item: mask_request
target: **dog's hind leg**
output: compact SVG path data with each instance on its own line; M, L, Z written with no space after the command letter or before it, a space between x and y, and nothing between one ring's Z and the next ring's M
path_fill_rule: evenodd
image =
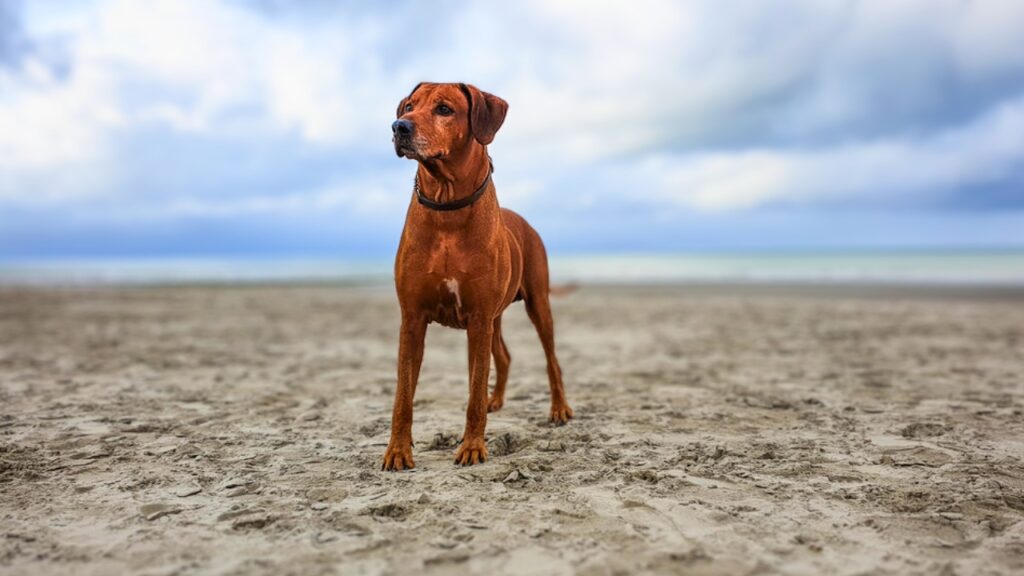
M496 369L496 383L488 402L488 412L494 412L500 410L503 405L510 364L510 355L502 336L501 327L501 317L500 315L494 319L494 334L492 340L492 353Z
M565 424L575 415L566 400L560 367L555 353L554 338L554 325L547 290L528 293L525 302L527 312L539 335L546 357L551 396L551 403L550 420L557 425Z

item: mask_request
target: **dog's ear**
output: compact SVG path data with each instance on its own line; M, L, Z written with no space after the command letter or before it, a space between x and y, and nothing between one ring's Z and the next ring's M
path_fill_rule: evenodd
M402 99L399 103L396 110L396 117L400 118L403 115L405 106L418 89L424 84L424 82L420 82L413 88L409 95Z
M471 132L476 140L484 145L490 144L504 121L508 107L508 102L494 95L480 90L473 85L459 84L469 103L469 119Z

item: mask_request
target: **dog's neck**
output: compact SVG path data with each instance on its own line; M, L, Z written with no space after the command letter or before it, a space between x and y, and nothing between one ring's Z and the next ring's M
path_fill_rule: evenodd
M417 177L420 189L424 196L437 203L447 203L457 201L470 196L481 186L489 175L491 170L490 160L485 147L481 145L475 145L465 154L460 157L447 156L441 159L420 161L417 173Z

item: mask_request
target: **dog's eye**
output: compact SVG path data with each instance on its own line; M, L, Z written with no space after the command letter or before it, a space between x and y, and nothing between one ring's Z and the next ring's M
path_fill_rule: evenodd
M411 112L413 108L411 103L407 103L404 108L404 112L409 113L407 112Z
M446 105L442 104L438 105L435 111L438 115L447 116L454 114L454 110Z

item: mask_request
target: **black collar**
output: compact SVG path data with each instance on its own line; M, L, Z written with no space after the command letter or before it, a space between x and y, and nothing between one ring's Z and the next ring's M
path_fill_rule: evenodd
M427 208L437 211L454 211L471 205L477 201L483 195L491 181L491 175L493 171L493 164L489 169L488 174L483 183L471 195L454 201L442 203L433 201L424 195L419 184L418 174L414 181L414 189L419 203Z

